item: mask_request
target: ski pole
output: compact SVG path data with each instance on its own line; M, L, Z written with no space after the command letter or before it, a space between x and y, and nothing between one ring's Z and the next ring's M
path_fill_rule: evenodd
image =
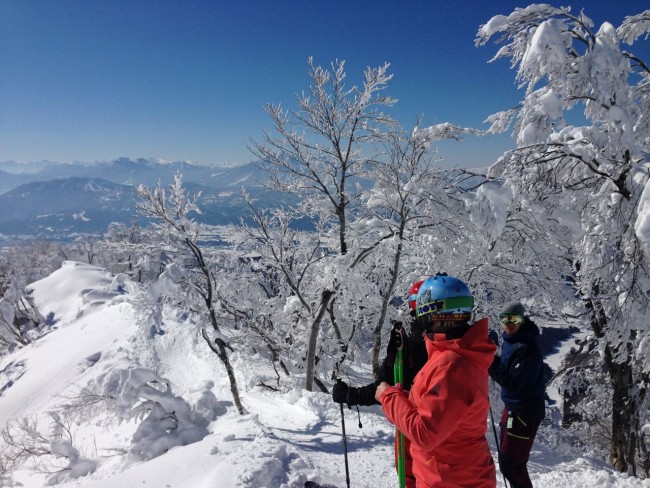
M499 438L498 438L494 420L493 412L491 406L491 402L489 406L489 407L492 426L493 432L495 438L495 442L498 456L499 459L500 457L500 453ZM502 474L505 488L507 488L507 484L505 476L502 472Z
M394 384L403 384L404 345L403 328L401 323L395 324L395 329L398 333L399 340L397 346L397 352L394 364L393 374ZM405 488L405 439L403 434L396 429L397 468L399 484L400 488Z
M348 456L347 443L345 427L344 412L343 403L340 403L340 407L342 420L342 431L344 450L345 467L347 488L350 488L350 481L348 461Z

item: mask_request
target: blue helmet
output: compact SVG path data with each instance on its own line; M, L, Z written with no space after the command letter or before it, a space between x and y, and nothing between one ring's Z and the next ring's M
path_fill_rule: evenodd
M464 315L458 319L465 318L467 314L471 314L474 304L474 299L468 286L461 280L443 273L429 278L420 286L416 299L417 315L419 317L431 314L441 315L445 314L460 314Z

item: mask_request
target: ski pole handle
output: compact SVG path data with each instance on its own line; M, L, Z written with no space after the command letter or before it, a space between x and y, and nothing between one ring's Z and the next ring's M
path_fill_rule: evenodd
M400 321L392 321L393 329L392 335L395 341L395 346L398 350L404 348L404 332L403 323Z

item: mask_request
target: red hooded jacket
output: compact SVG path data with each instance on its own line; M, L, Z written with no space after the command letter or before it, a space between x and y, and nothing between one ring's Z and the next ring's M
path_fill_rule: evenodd
M387 387L379 399L386 417L403 433L409 442L413 474L419 487L451 488L456 487L491 488L496 487L496 470L485 435L487 429L488 397L488 368L492 362L496 348L488 338L488 320L484 318L472 325L461 339L449 340L443 335L436 335L434 340L426 339L429 359L417 375L408 396L400 387Z

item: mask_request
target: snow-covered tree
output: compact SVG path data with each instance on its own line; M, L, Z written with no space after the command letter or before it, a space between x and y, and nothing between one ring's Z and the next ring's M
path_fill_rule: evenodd
M10 349L17 345L25 345L30 342L29 333L37 325L30 321L23 321L17 312L11 300L4 297L0 299L0 347Z
M135 224L128 226L123 223L112 222L108 227L103 239L97 242L99 255L98 260L113 273L125 273L138 282L154 279L161 273L165 265L157 247L148 245L151 239L149 230Z
M135 419L140 422L133 435L129 449L129 457L135 461L149 460L166 452L172 447L186 445L203 439L208 433L207 424L216 418L215 412L218 404L213 394L208 389L205 393L211 396L201 399L209 408L195 409L181 397L173 394L169 381L146 368L138 367L132 368L113 368L101 375L84 390L86 395L91 394L96 397L111 399L114 406L114 412L120 421Z
M228 353L230 340L223 334L215 310L215 298L214 293L216 278L215 271L207 258L199 241L200 227L188 214L200 211L195 202L200 195L188 196L182 184L182 176L176 173L174 181L168 188L169 193L158 183L154 189L142 185L137 189L141 199L137 209L144 215L154 219L152 226L158 232L162 248L175 258L175 264L170 269L169 277L175 276L181 290L178 297L189 311L197 313L201 317L206 317L213 330L212 338L204 327L201 334L208 345L218 357L226 370L229 380L234 402L240 414L244 413L234 371ZM161 295L172 288L167 286L157 292Z
M650 68L641 59L622 48L624 42L630 44L650 32L650 11L627 18L617 30L607 21L596 30L591 20L583 13L573 15L569 9L540 4L517 10L507 16L495 16L478 30L477 45L483 45L494 37L503 45L493 59L510 58L525 93L520 105L489 117L492 132L504 131L513 124L517 149L507 153L492 167L490 173L554 215L571 233L569 242L576 290L589 314L589 322L601 345L604 362L611 380L612 424L610 462L620 470L635 474L644 411L642 407L650 377L648 330L648 297L650 293L649 245L650 199L650 163L647 156L650 146Z
M71 422L55 412L51 412L48 416L51 420L49 433L43 432L42 422L36 417L26 418L6 423L0 432L0 482L5 486L20 486L14 483L10 476L25 465L29 465L34 471L48 474L47 485L53 485L71 479L82 477L94 472L98 464L95 460L83 456L74 445L74 439L71 428Z
M389 107L397 101L382 93L392 77L388 72L389 64L376 68L367 68L364 72L364 82L362 87L353 86L349 88L345 85L346 74L344 61L335 61L329 69L314 65L313 58L308 59L310 85L308 93L301 93L297 98L299 109L286 111L279 105L269 104L264 108L273 122L276 135L266 134L263 143L253 142L252 151L264 168L270 170L273 176L270 186L274 189L293 193L309 200L314 207L325 209L324 214L335 222L331 228L338 234L339 253L345 255L349 246L348 225L349 213L358 203L361 192L358 178L363 176L368 164L373 158L367 154L372 144L383 140L385 129L394 125L393 119L381 111L382 107Z
M77 448L74 447L69 429L63 422L59 414L55 412L49 413L53 419L53 423L50 441L50 449L53 455L58 458L67 460L68 464L63 468L61 472L56 473L48 480L48 484L55 484L70 478L75 479L79 477L85 476L95 471L99 462L95 460L83 457Z
M297 366L298 358L304 357L309 335L308 328L313 316L321 317L326 311L317 294L322 285L319 281L322 261L333 254L324 241L322 223L314 222L315 229L311 231L298 230L295 225L296 219L305 218L299 210L278 208L268 210L256 208L247 194L243 196L249 204L253 225L240 227L233 237L238 239L248 252L243 258L247 271L243 278L246 283L239 286L237 290L245 289L251 292L246 299L251 305L242 304L242 299L232 295L230 299L224 299L232 308L249 310L245 313L256 335L264 339L273 354L279 353L278 359L284 369L295 363L294 373L304 368L304 362ZM323 384L314 373L313 381L323 390ZM321 307L320 312L314 309L315 305Z
M570 210L557 208L562 202L549 198L543 207L532 201L529 195L514 188L507 182L491 179L480 182L476 190L465 194L475 231L472 249L465 259L466 276L478 300L478 307L483 313L495 318L504 304L516 299L528 304L528 313L540 319L566 321L568 315L579 315L583 309L575 302L573 288L567 283L572 275L570 235L567 229L558 223L558 213L562 211L570 214Z
M432 142L444 139L461 139L464 135L479 132L447 124L441 124L405 134L396 122L381 110L394 104L395 100L383 93L392 76L388 72L388 64L374 69L365 69L363 86L346 87L345 62L337 61L328 69L317 66L309 59L309 92L298 95L298 109L286 111L278 105L268 105L266 109L274 123L275 135L267 134L263 143L254 143L252 151L261 161L261 165L272 172L271 188L299 196L301 204L291 220L308 219L318 224L318 238L306 251L307 260L300 261L309 274L299 272L292 254L278 250L289 242L287 224L272 232L263 230L256 243L264 242L271 265L281 270L292 285L293 308L298 323L307 324L306 389L311 390L314 376L317 349L332 359L333 374L337 375L355 335L372 328L373 368L377 370L382 335L389 316L389 305L397 284L408 278L402 274L404 242L414 240L420 229L445 227L452 235L458 227L450 215L463 206L449 199L449 184L435 171ZM260 229L269 224L259 218L255 220ZM300 281L285 272L292 267Z
M295 194L301 198L309 216L321 216L324 230L335 235L328 247L337 250L340 256L345 256L350 246L349 225L350 214L357 208L362 190L359 178L363 176L368 164L374 158L367 153L373 149L373 144L382 140L386 129L394 124L393 120L382 112L382 107L391 106L396 100L382 93L392 76L388 72L389 65L365 69L363 86L346 87L345 62L337 61L328 69L315 65L312 58L308 60L310 84L309 92L300 94L297 99L299 109L286 111L279 105L266 105L266 111L274 123L275 135L267 133L263 142L253 142L252 152L272 174L271 188ZM306 390L313 388L317 344L323 318L336 294L337 283L334 272L331 283L324 283L315 291L316 303L311 307L306 359Z
M48 275L60 267L61 263L65 258L65 253L74 253L73 248L66 249L61 245L43 241L39 241L19 246L10 247L0 251L0 352L6 347L10 347L27 344L40 334L42 328L46 325L47 321L40 313L34 304L27 287L30 283L34 282Z

